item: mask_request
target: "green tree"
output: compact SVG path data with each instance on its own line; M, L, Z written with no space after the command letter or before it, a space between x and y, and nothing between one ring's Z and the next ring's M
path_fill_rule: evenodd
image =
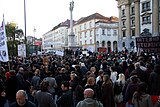
M23 30L18 28L18 26L14 23L7 23L6 26L6 30L7 40L8 48L9 56L17 56L18 50L18 44L22 43L23 42L24 44L24 35Z

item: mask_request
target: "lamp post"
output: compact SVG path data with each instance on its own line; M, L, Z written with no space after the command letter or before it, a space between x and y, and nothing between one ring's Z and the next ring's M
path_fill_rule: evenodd
M34 31L33 29L34 35L33 45L34 47L34 52L38 51L36 50L35 39L35 34L36 30L34 26Z
M25 52L27 56L28 49L27 48L28 47L27 44L26 29L26 0L24 0L24 42L26 49Z

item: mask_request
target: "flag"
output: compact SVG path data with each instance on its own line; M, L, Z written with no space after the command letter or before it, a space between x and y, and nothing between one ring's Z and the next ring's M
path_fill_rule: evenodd
M5 62L9 61L8 53L7 40L5 28L4 16L3 14L3 18L2 25L0 27L0 61Z

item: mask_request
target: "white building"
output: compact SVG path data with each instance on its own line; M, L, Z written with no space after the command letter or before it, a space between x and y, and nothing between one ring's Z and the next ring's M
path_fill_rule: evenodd
M95 14L89 15L90 16L80 18L75 24L73 28L74 29L75 37L77 41L77 44L83 48L89 50L93 52L93 51L97 51L97 47L98 48L103 46L101 44L103 40L109 43L108 41L110 41L110 45L111 44L116 41L116 44L118 40L118 36L115 36L114 32L116 31L116 35L117 35L118 31L118 22L117 24L118 18L114 17L110 17L110 18L100 15L102 14L96 13ZM107 35L107 28L108 30L108 34L110 31L110 38L109 38L106 36L102 36L102 32L100 31L103 29L105 29ZM106 48L110 47L110 50L114 50L113 47L113 46L105 44L103 47ZM100 36L97 36L98 35Z
M69 20L66 21L61 23L56 26L50 31L46 33L42 36L42 40L43 50L61 50L63 51L65 46L67 46L68 42L68 34Z
M119 47L117 47L118 38L117 34L118 32L118 18L116 17L107 17L103 16L98 13L94 13L96 14L88 15L90 16L80 18L78 21L74 22L73 31L75 35L75 41L74 39L76 45L85 49L92 51L92 52L97 51L97 48L101 48L100 47L108 49L108 51L115 50ZM68 45L68 36L70 32L70 28L69 27L70 21L68 20L56 26L50 31L44 34L42 39L43 49L46 50L52 50L50 49L57 50L64 50Z
M96 48L98 49L99 47L104 48L108 49L107 50L107 52L114 51L118 51L118 45L117 47L118 41L118 22L111 22L99 21L97 22L96 23L96 29L97 27L96 32Z

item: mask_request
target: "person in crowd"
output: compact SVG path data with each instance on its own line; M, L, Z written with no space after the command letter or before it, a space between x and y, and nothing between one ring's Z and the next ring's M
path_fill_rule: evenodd
M0 74L0 107L3 107L6 101L5 96L5 89L2 79L1 81L2 78Z
M75 76L73 79L72 84L70 84L70 88L72 91L73 95L72 99L73 97L73 103L74 107L75 107L78 102L84 99L83 95L84 89L81 85L81 81L79 76Z
M16 101L16 97L17 87L18 82L16 76L15 70L10 70L10 78L8 78L8 80L6 82L6 86L5 90L7 101L8 99L8 104L10 105L12 103Z
M116 83L118 73L116 73L118 72L114 70L116 70L114 66L111 66L110 69L111 73L110 78L112 81L114 86L115 81Z
M147 87L148 87L146 83L144 82L140 82L138 85L138 90L135 92L134 93L132 98L132 102L134 105L134 107L153 107L153 105L152 100L150 95L146 93L147 91Z
M58 67L56 73L57 71L55 78L57 84L56 93L59 98L62 93L61 90L61 84L63 81L67 81L68 79L67 75L65 73L65 69L60 67Z
M123 101L124 97L123 89L124 89L126 83L125 79L125 75L122 73L118 75L118 79L116 81L114 85L114 90L115 102L117 105L117 107L120 107L124 105Z
M40 84L40 90L37 91L35 95L35 98L37 102L38 107L56 107L56 104L51 93L48 92L49 86L49 82L45 80L43 80Z
M133 63L129 63L128 66L128 67L125 72L125 76L127 80L129 78L132 71L135 70L135 67Z
M160 64L159 64L155 65L155 67L154 72L151 73L149 78L150 92L151 95L160 95Z
M72 107L73 105L72 97L72 93L70 89L69 90L69 85L70 85L68 81L63 81L61 84L61 88L63 93L62 94L57 100L56 102L58 106L59 107Z
M10 107L36 107L35 104L30 101L28 101L26 92L23 90L19 90L16 94L16 102L12 103Z
M103 81L103 77L104 71L101 69L100 69L97 77L96 78L96 84L97 84L99 88L101 88Z
M155 103L154 107L160 107L160 95L158 99L159 100Z
M87 72L88 70L84 63L80 63L80 72L82 72L83 77Z
M32 97L34 97L37 90L38 92L40 84L41 83L40 74L40 70L38 69L36 69L34 73L35 75L32 77L31 82L31 89L30 90Z
M136 72L138 76L138 78L141 80L139 81L146 82L147 82L147 75L145 71L146 69L144 66L140 65L142 62L143 61L139 62L136 62L135 65L135 70L131 72Z
M113 88L113 84L108 75L106 74L104 75L103 76L103 83L101 88L102 98L102 102L104 106L105 107L115 107L114 94Z
M84 98L86 98L82 101L78 102L78 105L77 103L76 107L103 107L103 104L99 101L95 99L94 98L94 90L90 88L88 88L84 90Z
M24 71L24 68L23 67L19 67L18 73L16 75L18 82L17 86L17 90L26 90L26 82L23 75Z
M52 72L50 71L48 71L47 76L44 80L48 81L49 83L49 92L52 94L53 98L54 100L55 98L55 88L57 88L57 84L55 78L52 77Z
M92 76L88 78L87 81L86 85L85 85L84 89L90 88L94 90L94 98L98 99L96 100L101 100L101 95L100 86L99 88L95 81L95 77L93 76Z
M135 74L131 76L129 80L129 82L126 87L125 94L124 98L125 97L124 99L126 103L126 106L133 106L132 99L134 92L137 91L138 86L139 82L139 79L137 75Z

